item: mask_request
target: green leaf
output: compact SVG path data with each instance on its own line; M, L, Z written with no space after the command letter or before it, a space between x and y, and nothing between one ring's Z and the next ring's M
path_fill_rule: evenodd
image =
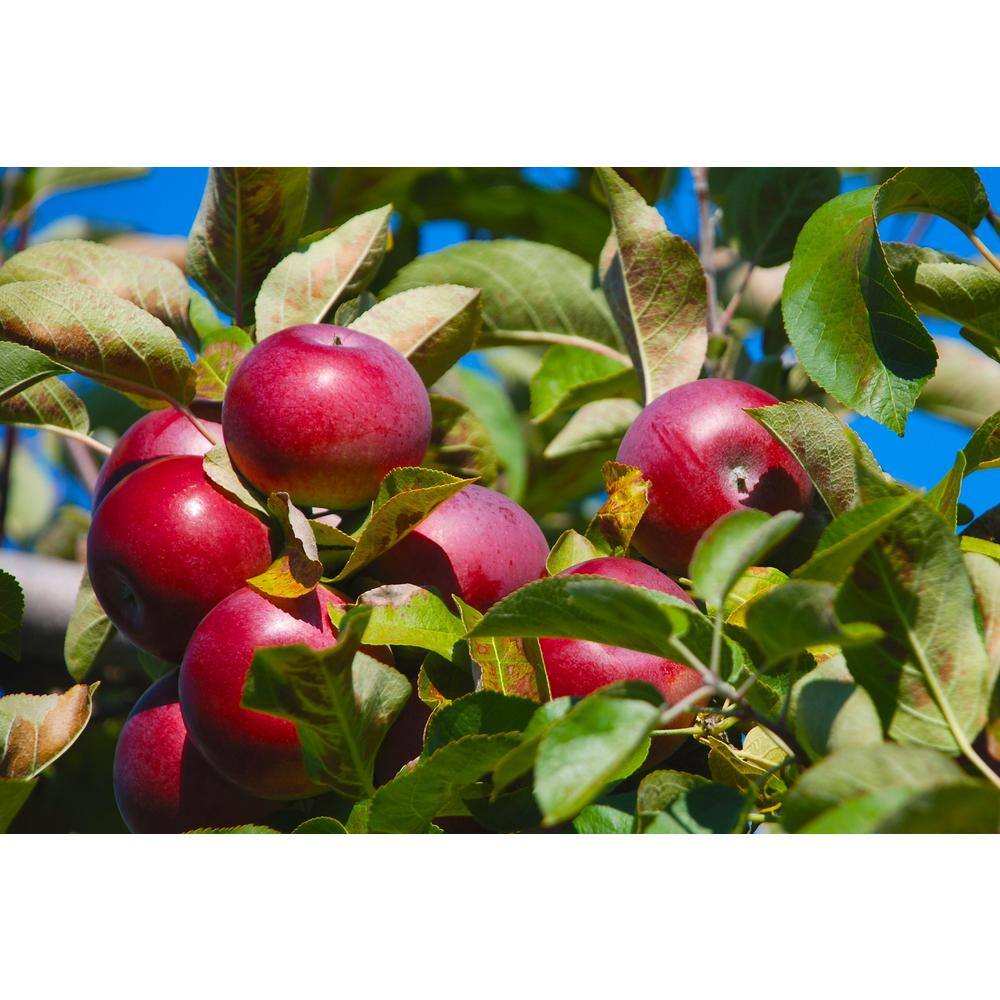
M528 726L538 707L537 703L523 698L504 695L495 691L481 690L457 699L433 714L429 723L421 759L426 759L443 746L471 735L490 735L520 733Z
M378 300L374 294L366 290L359 295L343 302L336 308L333 318L333 325L353 328L353 322L374 306Z
M379 788L373 797L369 819L369 831L373 833L427 833L434 817L443 814L460 794L490 771L500 759L518 744L518 734L506 734L466 736L442 747L429 757L420 760L412 770L401 772L391 781Z
M992 834L1000 832L1000 794L988 785L974 786L964 783L919 791L895 788L852 799L824 813L798 832L809 834L846 834L869 833L909 834L948 834L969 833Z
M396 670L358 651L370 609L354 608L342 620L336 646L318 651L301 645L259 649L255 653L243 693L243 706L283 717L295 723L301 741L307 772L316 783L330 787L347 798L356 799L373 793L372 777L375 757L385 735L410 696L412 688L406 678Z
M406 290L429 285L454 284L482 290L483 322L482 347L506 343L545 343L545 338L532 338L535 333L581 336L616 348L620 340L604 297L592 288L592 267L586 261L563 249L527 240L504 239L461 243L421 257L402 267L382 293L383 298Z
M573 820L573 828L577 834L629 834L633 833L634 819L632 814L607 804L595 803L585 807Z
M10 825L30 795L37 783L37 778L29 781L8 781L0 780L0 834L6 833Z
M220 328L202 336L201 350L195 364L197 394L202 398L219 401L223 399L226 388L234 372L253 345L249 335L238 327L230 326Z
M71 430L81 434L87 434L90 428L88 412L84 403L70 388L57 378L50 377L22 391L0 403L0 423L38 427L42 429L54 428ZM0 352L4 346L15 346L0 344Z
M823 661L793 685L789 705L789 716L795 736L806 752L814 761L844 748L875 745L883 742L882 724L876 707L870 696L852 677L841 654Z
M995 686L1000 670L1000 550L992 557L976 552L967 552L963 554L963 560L971 581L982 623L984 640L990 669L988 685L994 691L995 699L1000 699L1000 690L996 690ZM1000 709L1000 703L995 706Z
M499 382L465 368L458 368L455 372L462 391L463 401L487 429L492 440L500 466L505 473L506 481L502 490L516 501L522 500L527 483L528 465L528 450L520 419L507 393Z
M706 280L697 255L688 242L668 231L660 213L610 168L596 168L608 198L616 247L601 280L642 385L643 400L648 403L670 388L698 379L707 349L706 311L707 301Z
M153 315L182 338L195 340L189 317L191 290L181 269L165 258L144 256L103 244L69 238L37 244L11 257L0 269L0 285L13 282L58 280L84 284L121 297Z
M417 678L417 692L421 701L433 711L464 695L472 693L474 689L474 684L466 646L461 646L453 661L431 652L423 660ZM461 655L464 649L465 655Z
M296 834L347 834L348 830L337 820L331 817L313 817L298 825L291 833Z
M0 698L0 781L28 782L36 777L74 743L89 721L92 710L92 698L97 685L77 684L61 694L34 695L30 694L10 694Z
M981 424L963 450L965 458L965 469L963 473L967 476L979 470L1000 468L1000 410Z
M788 575L772 567L763 566L753 567L747 569L732 586L723 605L723 617L726 622L745 627L745 615L752 603L762 595L788 579ZM710 604L706 606L709 613L715 615L716 609Z
M593 537L596 530L612 548L619 548L625 551L630 547L632 538L649 504L649 482L637 468L610 461L604 465L602 470L607 498L595 515L587 533L588 537Z
M900 434L923 386L934 372L937 356L933 341L894 279L876 229L879 221L897 212L928 212L947 218L966 229L976 228L989 206L976 172L965 168L905 168L880 186L848 192L829 201L816 212L802 230L784 286L782 302L786 331L808 376L845 405L880 422Z
M800 231L811 215L824 203L838 194L840 187L840 174L837 169L825 167L749 167L736 169L726 188L722 225L727 240L735 243L741 257L761 267L771 267L790 261Z
M550 689L538 640L507 637L469 638L469 651L473 662L480 671L480 686L486 690L526 699L535 703L547 701L550 697ZM470 630L482 620L482 614L455 597L466 631Z
M782 811L781 822L786 829L796 831L825 812L849 800L894 789L923 790L966 782L974 787L976 783L967 777L957 763L940 753L925 748L884 743L878 745L843 749L826 758L804 773L789 793Z
M432 512L436 507L470 483L471 479L460 479L439 471L420 468L397 468L388 473L381 484L370 514L355 535L357 543L344 567L334 579L340 580L352 575L373 561L403 538Z
M569 529L561 534L551 549L546 564L546 570L550 576L554 576L566 569L600 556L601 552L584 536L573 530Z
M256 492L234 467L224 444L219 444L210 449L204 456L203 465L205 475L229 497L243 507L263 519L267 517L267 510Z
M430 397L432 417L431 443L424 459L424 465L463 478L477 478L480 485L491 486L495 484L498 473L498 456L488 429L481 419L460 400L432 393Z
M571 710L573 701L570 697L564 697L538 705L521 736L521 742L498 761L493 770L494 794L498 794L532 770L542 738L551 730L553 726Z
M64 281L37 281L0 285L0 329L5 339L39 350L54 361L122 392L188 403L195 393L195 373L183 347L169 328L139 307L106 291Z
M442 600L431 592L409 584L383 586L362 594L358 601L360 605L371 609L364 632L364 641L370 645L398 645L429 650L448 660L453 660L456 644L464 641L465 630L459 618L450 612ZM330 612L337 626L347 612L343 609L331 606Z
M708 781L700 776L673 771L656 771L646 776L640 784L637 801L637 815L640 832L648 834L726 834L738 832L745 826L748 807L747 798L734 788Z
M973 591L958 542L948 524L922 500L916 502L893 522L855 566L838 599L837 611L843 617L875 620L887 634L881 642L844 652L852 674L868 691L878 707L889 737L900 742L920 744L953 753L959 751L951 726L956 725L972 740L985 721L988 698L988 664L983 640L976 627Z
M31 204L36 205L59 192L106 184L116 181L140 177L148 173L150 168L122 167L38 167L29 169L27 191Z
M723 605L726 596L746 569L757 564L795 529L803 517L799 512L785 511L773 516L761 511L748 509L736 511L720 519L700 539L693 554L689 571L695 589L707 603L717 607Z
M700 735L696 739L709 748L708 761L709 771L714 781L736 790L743 796L754 800L761 806L771 806L781 799L787 791L784 765L791 763L794 759L786 745L780 742L768 730L756 725L745 735L742 747L736 747L723 739L710 735Z
M249 320L258 290L275 265L294 244L300 232L308 197L309 169L303 168L250 167L212 167L199 209L190 234L187 255L187 272L204 290L213 303L240 325ZM263 325L266 334L274 331L259 316L257 325Z
M0 341L0 401L6 401L16 397L37 384L50 379L54 375L69 373L71 369L51 359L44 354L30 347L15 343Z
M292 326L323 322L342 301L353 298L363 291L372 280L386 252L392 206L387 205L351 219L329 234L311 243L303 250L292 252L271 269L261 284L255 307L257 340Z
M824 530L809 560L793 572L793 577L839 584L844 580L858 560L879 536L883 534L895 520L916 502L920 494L911 493L900 496L887 496L847 511L832 521Z
M155 681L176 669L177 665L169 663L150 653L137 647L133 647L138 661L144 672L151 681Z
M841 514L858 503L857 472L852 440L863 449L873 468L877 468L874 458L856 435L827 410L813 403L796 401L745 411L793 454L806 471L823 500L834 515Z
M427 386L432 385L463 356L475 347L482 323L482 305L480 291L451 284L411 289L384 299L362 314L351 324L351 328L371 335L391 345L409 360Z
M20 660L21 639L20 635L24 610L24 596L22 588L14 576L0 569L0 654L15 660Z
M587 403L573 414L564 426L552 439L544 449L544 458L555 459L586 452L599 451L615 452L623 436L640 412L639 404L630 399L613 398Z
M280 831L264 825L254 824L243 824L243 825L221 828L202 828L186 831L189 834L239 835L271 835L278 834Z
M94 593L86 570L84 570L73 609L67 625L64 643L64 658L68 672L75 681L82 681L93 668L102 652L113 637L116 630L101 607Z
M622 362L591 351L569 346L560 345L549 348L530 382L531 401L530 412L534 422L541 422L564 410L573 409L589 402L615 396L638 395L638 385L634 369Z
M471 637L501 636L575 638L633 649L690 664L689 652L706 662L711 656L712 623L695 608L675 597L602 577L573 575L552 577L529 583L493 606L470 632ZM731 677L744 663L744 655L737 645L728 640L723 644L722 673ZM682 647L674 644L683 639Z
M319 558L317 543L312 524L293 503L286 492L273 492L268 497L267 508L282 530L284 542L284 550L268 569L247 581L250 586L264 594L280 598L297 598L314 591L323 573L323 565Z
M770 662L776 662L809 647L831 644L843 647L876 642L885 634L877 626L859 621L840 622L835 611L836 587L826 582L806 580L789 580L765 594L751 604L746 613L746 627L758 643Z
M655 691L647 685L625 684L611 686L588 696L578 703L542 737L537 751L534 785L535 797L543 813L543 825L551 826L570 819L600 795L607 784L619 778L624 768L644 746L659 717L662 703L647 699Z
M993 270L970 263L959 257L928 248L906 244L886 243L884 249L893 277L909 303L918 314L938 317L957 322L971 332L1000 345L1000 276Z
M952 531L956 531L959 498L966 467L966 459L964 453L960 452L957 456L954 464L938 484L927 493L925 498L928 505L940 514L943 519L948 523Z

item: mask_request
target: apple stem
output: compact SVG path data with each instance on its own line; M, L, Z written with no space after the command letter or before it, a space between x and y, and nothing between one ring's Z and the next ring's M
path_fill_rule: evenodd
M756 268L756 261L750 261L743 275L739 285L727 304L718 321L718 333L725 333L746 291L750 279Z
M710 335L718 332L717 313L717 296L714 254L715 247L714 238L714 228L708 196L708 167L691 167L699 214L699 255L705 276L707 291L707 328Z

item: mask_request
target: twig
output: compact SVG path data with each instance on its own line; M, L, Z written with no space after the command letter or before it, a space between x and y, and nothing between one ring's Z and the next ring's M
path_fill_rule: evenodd
M736 312L745 293L756 266L755 261L750 261L739 285L727 304L718 321L718 333L725 333Z
M717 294L714 255L714 231L708 195L708 167L691 167L699 215L699 255L706 280L707 290L707 326L709 334L718 333L717 316Z
M996 234L1000 237L1000 216L996 211L989 207L987 214L987 219Z
M165 397L169 400L172 405L189 420L202 435L214 446L220 444L188 407L169 397Z
M99 472L99 468L91 452L79 438L67 436L66 447L77 472L91 494L93 494Z
M2 466L0 466L0 546L2 546L6 538L6 518L8 510L11 480L11 473L13 458L17 442L17 427L7 425L6 430Z
M964 229L965 234L988 263L1000 273L1000 261L972 230Z

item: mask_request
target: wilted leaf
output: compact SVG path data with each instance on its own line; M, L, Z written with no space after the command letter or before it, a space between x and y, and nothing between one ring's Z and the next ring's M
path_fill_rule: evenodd
M15 660L20 660L20 634L24 610L24 597L22 588L14 576L0 569L0 654Z
M807 374L845 405L880 422L900 434L923 386L934 372L937 356L933 341L903 295L890 270L876 229L879 221L897 212L926 212L943 216L965 229L974 229L985 215L989 203L975 170L964 168L906 168L879 186L848 192L829 201L816 212L802 230L784 286L783 313L787 333Z
M789 750L764 728L755 725L746 735L740 748L712 735L699 736L698 740L709 748L708 760L709 770L714 781L737 790L743 796L751 796L761 804L770 805L781 798L787 789L782 772L785 763L795 760Z
M392 206L386 205L353 218L329 234L284 258L267 275L260 287L255 309L257 339L261 339L288 327L322 322L341 301L357 296L372 280L385 254Z
M684 239L669 232L659 212L609 168L596 169L608 198L615 242L614 255L602 275L603 286L641 381L644 401L648 403L668 389L698 379L707 349L706 311L707 307L706 279L696 252Z
M625 684L595 692L578 703L542 737L537 753L534 785L535 797L544 815L544 825L551 826L569 819L599 796L609 782L619 777L624 767L644 745L660 714L662 704L656 691L647 685Z
M720 519L699 540L691 560L689 574L696 590L708 604L718 607L724 604L726 596L745 570L756 564L794 530L802 519L802 514L792 511L784 511L772 517L763 511L746 509L736 511Z
M544 458L555 459L584 452L616 450L624 434L641 411L638 403L630 399L611 398L587 403L571 416L565 425L552 439L544 449Z
M31 347L0 340L0 401L6 401L16 397L38 383L48 380L54 375L68 373L71 369L53 360Z
M212 167L199 209L190 234L186 263L188 274L204 289L213 303L240 325L249 320L258 289L273 267L294 244L300 232L308 194L309 172L306 168L244 167Z
M967 777L957 763L943 754L924 748L886 743L873 746L848 748L833 754L806 771L795 784L784 804L781 817L782 825L787 829L795 831L828 810L846 801L873 793L896 789L921 790L965 782L973 786L975 782Z
M340 580L354 574L397 543L431 513L437 506L469 484L470 479L460 479L438 471L419 468L397 468L388 473L381 484L368 517L355 535L357 543L344 567L334 579Z
M178 338L161 322L133 304L106 291L64 281L40 281L0 285L0 329L6 339L37 349L57 362L110 387L141 396L174 399L186 404L195 394L194 371Z
M284 552L262 573L246 581L249 585L264 594L280 598L297 598L314 590L323 575L323 564L319 558L317 543L312 524L292 502L286 492L273 492L268 496L267 509L281 527L284 541Z
M758 267L771 267L790 260L800 231L813 212L840 192L840 175L838 169L826 167L748 167L735 169L726 187L722 226L728 240L734 241L742 259L754 261Z
M532 334L542 333L582 336L613 347L620 342L604 296L592 288L592 265L564 249L526 240L467 241L420 257L401 268L383 292L383 297L426 285L454 284L482 290L483 328L480 347L502 343L545 342L544 338L532 338Z
M576 408L586 403L611 397L638 396L639 390L635 370L621 361L582 348L560 345L549 348L531 379L530 388L531 396L530 413L535 422L541 422L562 411Z
M10 258L0 269L0 285L13 282L59 280L83 284L103 290L133 303L163 322L181 337L192 339L193 329L189 321L191 292L184 274L175 264L163 258L138 255L100 243L71 239L50 241L32 246Z
M550 689L539 644L536 639L521 639L514 637L469 638L470 656L480 671L480 686L487 691L496 692L529 700L536 703L550 700ZM482 620L483 615L455 597L467 632Z
M566 569L600 556L601 552L584 536L570 529L562 533L551 549L546 564L546 570L550 576L554 576Z
M89 433L89 416L85 404L70 388L57 378L50 377L22 391L0 403L0 423L72 430L81 434Z
M79 684L60 694L37 695L25 694L10 694L0 698L0 780L26 782L38 775L73 744L89 721L92 709L92 696L97 687Z
M369 334L391 345L408 359L420 375L425 385L430 386L476 345L482 321L482 305L479 290L453 285L440 285L412 289L384 299L362 314L351 324L351 328Z
M307 772L316 783L327 785L347 798L356 799L373 793L372 777L375 757L386 734L410 696L412 688L402 673L358 651L370 610L356 607L342 620L336 646L320 651L302 645L257 649L243 692L243 706L285 718L295 723L301 741Z
M101 653L113 637L116 630L101 607L94 593L86 570L84 570L75 602L66 630L64 645L64 656L68 672L75 681L82 681L92 669Z
M403 771L392 780L378 789L373 799L369 816L369 831L373 833L427 833L432 820L443 812L462 792L489 772L499 759L516 746L519 738L516 733L493 735L471 735L443 746L428 758L421 760L411 771Z
M588 535L596 528L612 547L628 551L632 538L649 504L648 494L649 484L639 469L614 462L607 462L602 469L607 497L606 501L594 516Z
M426 466L463 478L477 478L480 485L493 486L498 474L498 457L488 430L479 417L463 403L454 398L431 393L430 397L432 417L431 443L424 460Z

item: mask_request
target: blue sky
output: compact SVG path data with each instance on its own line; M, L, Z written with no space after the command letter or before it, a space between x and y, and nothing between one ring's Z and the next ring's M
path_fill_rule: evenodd
M195 216L207 174L206 168L154 168L148 177L56 196L41 206L35 224L39 228L68 215L79 215L103 222L121 224L143 231L167 235L186 235ZM955 455L972 434L968 429L916 411L910 418L904 438L865 418L856 419L853 424L884 466L895 477L919 487L930 488L949 470ZM697 235L697 216L690 175L683 169L671 197L658 205L671 230L693 241ZM1000 470L976 473L966 481L961 499L978 514L1000 501ZM973 251L964 236L946 221L933 219L920 242L940 249L968 256ZM427 224L421 232L420 252L430 252L468 237L463 223L442 220ZM573 168L526 168L525 173L534 183L558 188L572 181ZM912 225L912 216L891 217L880 227L885 240L903 240ZM1000 168L979 168L994 205L1000 204ZM933 334L957 336L956 326L939 321L927 322ZM989 245L996 245L995 236L985 223L979 233ZM864 177L846 179L845 188L865 184Z

